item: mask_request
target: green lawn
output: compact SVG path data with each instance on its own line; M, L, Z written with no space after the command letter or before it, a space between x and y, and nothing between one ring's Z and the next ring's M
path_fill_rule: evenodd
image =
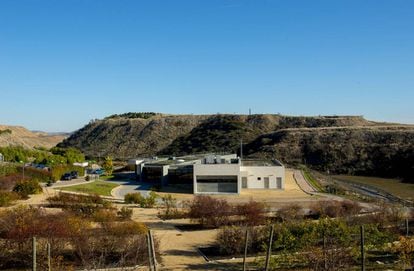
M334 178L345 181L350 181L363 184L369 185L383 190L398 197L405 199L412 200L414 199L414 184L408 183L403 183L397 179L389 179L374 177L353 176L343 175L335 175Z
M98 180L93 182L84 184L66 187L60 188L61 190L68 191L85 193L92 194L96 194L106 196L111 196L111 190L119 185L111 183L104 181Z

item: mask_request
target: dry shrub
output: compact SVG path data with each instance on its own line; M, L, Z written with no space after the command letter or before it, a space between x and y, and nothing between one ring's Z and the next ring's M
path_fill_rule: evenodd
M236 206L237 214L243 216L244 218L243 224L251 226L255 226L264 224L266 221L266 207L264 203L258 202L251 200L248 203L242 204Z
M21 181L22 177L22 174L15 173L10 175L0 177L0 190L2 190L11 191L17 182Z
M356 202L350 201L348 200L344 201L340 201L333 200L329 201L319 201L313 204L311 207L312 212L317 215L321 217L333 217L331 218L340 217L348 217L353 216L359 213L362 209L360 205Z
M182 211L178 210L177 201L172 195L168 194L168 195L161 197L162 202L160 208L161 206L158 216L162 219L173 219L185 217L186 214Z
M61 208L65 210L68 210L77 215L85 217L92 217L99 210L104 209L108 209L112 208L112 204L109 202L103 199L98 195L81 195L65 193L59 193L58 195L51 197L47 199L51 207Z
M354 262L352 255L351 249L332 245L333 246L326 247L325 250L321 247L316 247L308 248L306 252L303 254L304 262L306 262L308 267L315 271L328 271L347 270L351 267Z
M0 207L3 207L11 205L13 202L14 201L19 199L20 197L17 193L13 192L5 191L0 190Z
M126 207L122 207L117 213L117 214L121 220L130 220L132 216L133 212L134 211L130 208Z
M262 251L265 247L263 245L269 233L262 227L247 227L247 228L235 226L228 226L220 229L217 235L217 243L219 247L220 253L227 255L235 255L240 254L244 251L245 237L246 229L248 232L248 251L251 253Z
M38 241L39 261L43 261L47 241L52 245L52 256L59 268L55 266L53 270L70 270L70 265L91 269L121 266L128 266L140 264L145 264L147 250L145 234L148 229L144 224L132 221L120 222L111 222L107 217L113 218L114 210L100 210L95 214L102 217L101 222L94 222L89 218L75 215L73 212L63 211L59 213L51 214L40 208L19 207L0 212L0 259L0 269L15 268L26 269L30 266L31 258L31 238L36 236Z
M192 201L188 202L189 208L188 216L194 221L205 227L212 228L221 226L229 224L230 221L229 218L233 213L233 208L229 205L227 201L223 199L216 199L209 196L196 196Z
M113 209L98 209L93 215L93 217L94 221L99 222L111 222L117 220L117 214L115 210Z
M279 209L276 214L279 219L285 222L297 221L298 220L302 219L304 216L304 212L302 207L297 204L295 204L293 203Z
M393 243L391 248L393 252L398 254L400 260L403 266L404 267L408 266L412 266L414 263L414 239L411 237L405 237L401 236L399 239L399 242L395 242Z

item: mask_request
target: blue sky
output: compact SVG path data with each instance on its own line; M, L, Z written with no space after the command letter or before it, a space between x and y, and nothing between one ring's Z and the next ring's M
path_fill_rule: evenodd
M207 114L214 113L247 113L250 107L254 113L277 113L293 115L305 115L344 114L361 115L373 120L414 123L414 0L328 0L324 1L228 0L141 0L0 0L0 124L23 125L30 129L50 131L72 131L80 128L90 120L116 113L148 111L171 113Z

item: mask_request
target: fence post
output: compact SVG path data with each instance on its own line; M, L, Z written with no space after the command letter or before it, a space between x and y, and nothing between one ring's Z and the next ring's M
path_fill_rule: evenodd
M146 238L147 240L148 257L149 270L151 271L153 270L152 266L151 251L151 246L150 235L148 231Z
M33 237L32 240L32 251L33 255L32 257L33 261L32 270L35 271L36 271L36 253L37 255L36 250L36 237Z
M243 266L243 271L246 271L246 261L248 246L248 236L249 238L248 232L248 228L246 228L245 237L245 246L244 251Z
M48 269L46 270L51 271L51 246L49 242L47 242L47 267Z
M410 236L409 235L409 222L408 218L405 219L406 233L406 237Z
M157 271L157 263L155 249L154 241L153 236L151 230L149 230L149 234L151 247L152 254L153 264L154 271Z
M274 226L273 224L271 227L271 229L269 239L268 249L267 252L265 266L265 271L268 271L270 259L272 247L273 240Z
M365 254L364 245L365 241L364 232L364 227L365 226L361 225L360 230L360 236L361 240L360 244L361 252L361 270L364 271L365 271Z
M325 229L323 229L323 249L324 265L324 270L328 270L327 261L326 245L326 236Z

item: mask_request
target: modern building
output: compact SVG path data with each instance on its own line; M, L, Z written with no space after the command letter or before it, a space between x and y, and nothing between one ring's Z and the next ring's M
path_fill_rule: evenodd
M173 157L161 159L134 159L129 161L129 165L134 165L137 179L141 181L156 183L163 185L185 184L192 185L194 194L214 194L218 193L235 194L239 194L242 189L284 189L285 169L283 165L277 160L268 161L258 160L241 160L236 154L224 155L211 155L186 156L177 158Z

